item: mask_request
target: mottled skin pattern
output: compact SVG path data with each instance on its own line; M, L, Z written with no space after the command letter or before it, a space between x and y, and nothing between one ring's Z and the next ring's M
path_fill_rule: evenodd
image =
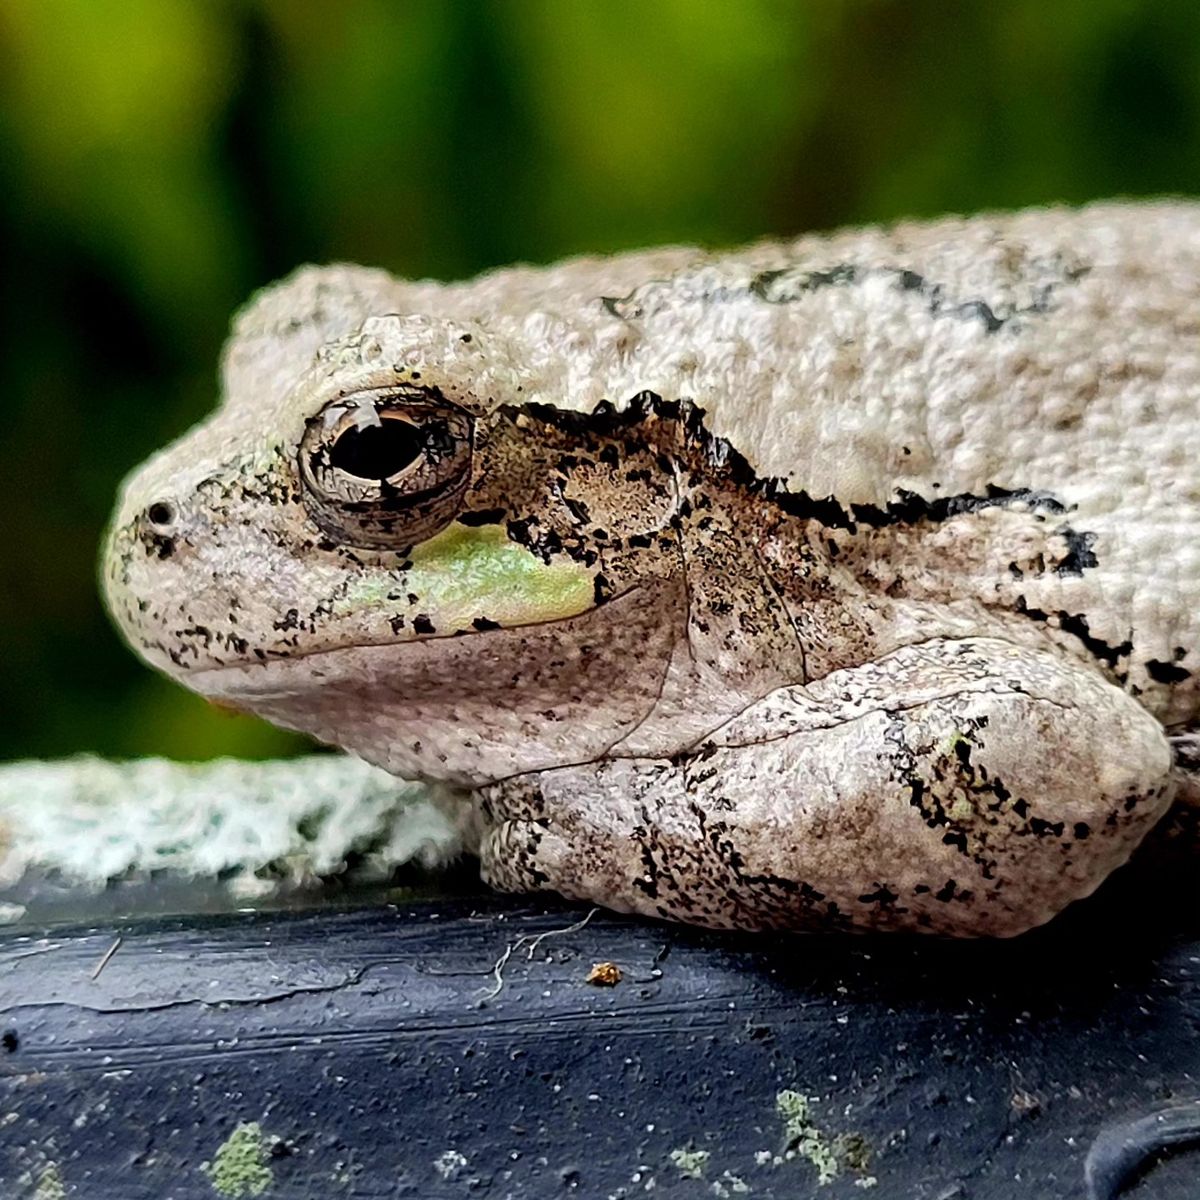
M623 909L713 926L913 929L960 935L1019 933L1093 890L1177 801L1195 804L1200 653L1200 207L1170 203L1043 211L857 231L716 255L684 248L498 272L465 284L408 283L362 267L307 268L257 298L238 319L224 361L224 400L215 415L130 478L114 520L105 571L111 609L133 645L153 664L198 691L328 741L397 773L442 784L480 852L484 877L501 889L549 889Z

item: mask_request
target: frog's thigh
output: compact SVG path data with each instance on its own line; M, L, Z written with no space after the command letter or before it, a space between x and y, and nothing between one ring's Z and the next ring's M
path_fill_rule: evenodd
M1039 923L1092 889L1126 858L1171 802L1170 750L1160 725L1135 702L1089 669L1048 654L1015 654L1005 643L978 641L922 647L847 673L803 694L777 693L743 715L727 733L727 740L677 762L620 760L541 773L491 788L485 797L484 878L506 890L549 889L614 907L714 926L911 928L961 935L1010 935Z

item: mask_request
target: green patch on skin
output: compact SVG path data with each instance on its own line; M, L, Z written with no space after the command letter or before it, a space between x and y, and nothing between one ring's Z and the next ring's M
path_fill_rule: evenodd
M686 1148L677 1148L670 1152L669 1159L683 1178L698 1179L704 1178L711 1156L709 1151Z
M974 808L966 796L958 795L946 811L951 820L962 822L971 819L975 814Z
M265 1138L259 1122L239 1124L217 1151L211 1164L203 1164L201 1169L208 1177L215 1191L226 1200L242 1200L246 1197L260 1197L273 1182L273 1173L268 1164L269 1139Z
M50 1162L40 1172L33 1195L33 1200L65 1200L67 1193L56 1163Z
M964 744L971 746L976 745L969 737L960 730L955 730L946 741L944 744L939 747L939 754L946 758L954 755L958 746Z
M410 557L411 565L399 583L393 578L364 580L337 601L337 611L356 611L365 606L385 604L398 589L418 597L418 606L440 632L471 628L474 618L484 618L506 627L563 619L583 613L594 605L593 573L579 564L567 562L547 564L535 554L509 540L498 526L468 527L454 524L415 548Z

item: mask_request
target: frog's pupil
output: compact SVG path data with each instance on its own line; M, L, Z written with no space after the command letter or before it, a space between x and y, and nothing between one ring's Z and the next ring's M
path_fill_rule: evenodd
M329 461L332 466L356 477L374 480L385 480L413 462L421 453L423 446L422 430L406 421L394 419L385 419L376 425L349 428L336 439L329 451Z

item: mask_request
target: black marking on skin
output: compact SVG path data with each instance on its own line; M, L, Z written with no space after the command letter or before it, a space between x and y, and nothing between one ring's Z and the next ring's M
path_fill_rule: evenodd
M947 880L939 890L933 894L933 898L942 903L949 903L956 900L962 903L967 903L973 899L974 893L969 889L960 888L955 880L952 878Z
M705 423L705 410L689 400L666 400L655 392L644 390L634 395L625 407L618 410L609 400L601 400L589 414L533 402L516 410L578 438L621 438L650 419L681 425L687 442L702 449L709 466L725 472L734 484L770 500L789 515L853 533L862 525L877 528L926 522L938 523L991 508L1024 505L1033 511L1062 516L1069 508L1050 492L1026 488L1010 489L989 483L983 495L964 493L930 499L904 489L897 489L896 498L882 507L871 504L851 504L848 510L832 496L817 499L803 490L792 492L779 478L760 478L743 455L728 440L711 434ZM1096 535L1064 528L1058 531L1068 542L1068 554L1058 568L1069 574L1098 564L1090 548ZM531 546L523 533L513 534L514 522L509 522L510 538ZM664 475L674 469L670 458L659 464Z
M504 520L506 513L503 508L491 508L487 509L470 510L460 513L457 518L458 523L470 527L477 527L492 524L497 524Z
M982 299L956 300L948 296L944 285L931 282L917 272L901 267L871 267L842 262L826 270L797 271L793 268L763 271L750 282L749 291L768 304L785 304L827 287L846 287L862 283L871 278L892 278L895 290L902 293L916 293L926 300L927 310L932 317L947 317L980 322L986 335L994 335L1012 320L1024 316L1042 316L1054 311L1053 294L1063 283L1074 282L1088 273L1091 267L1061 265L1061 277L1038 287L1032 302L1024 306L990 304Z
M851 505L852 521L849 528L853 531L855 522L878 528L901 524L909 525L924 521L941 523L962 515L971 514L992 508L1025 505L1033 512L1041 511L1054 515L1067 513L1067 507L1051 493L1026 488L1010 489L989 483L983 496L970 493L928 499L906 489L897 489L898 498L882 508L874 505ZM1077 540L1085 540L1084 546L1089 548L1095 534L1078 534L1065 529L1058 532ZM1084 565L1096 566L1096 559L1092 554L1092 561Z
M832 496L821 499L812 498L806 491L790 492L775 480L763 485L756 480L750 487L756 487L776 502L782 511L801 520L815 521L825 527L841 529L851 533L857 532L857 526L846 511Z
M419 634L434 634L436 630L429 616L425 614L418 614L412 618L412 627L414 631Z
M1174 684L1183 682L1191 677L1190 671L1175 664L1156 659L1149 659L1145 664L1147 672L1154 681L1165 684Z
M587 506L583 501L565 496L561 500L571 513L575 520L581 524L587 524L591 518Z
M783 303L785 299L772 295L771 287L781 279L790 275L796 276L795 293L815 292L825 287L851 285L866 277L867 271L852 264L842 263L828 270L814 270L798 274L791 268L764 271L755 277L748 286L750 292L768 303ZM902 275L920 279L911 272L904 271Z
M1065 827L1063 822L1050 822L1040 817L1032 817L1029 822L1029 830L1037 837L1052 836L1056 838L1061 838Z
M640 826L634 830L634 835L640 848L640 857L646 872L632 881L633 886L644 893L649 899L659 899L659 876L658 863L651 846L648 831L649 826ZM648 819L648 814L643 813L644 819Z
M472 626L476 631L483 632L500 629L501 625L497 622L481 616L472 619Z
M1055 532L1067 542L1068 554L1053 567L1054 572L1061 576L1081 576L1084 570L1098 566L1098 559L1092 549L1097 535L1089 531L1079 532L1069 527L1065 526Z
M1058 620L1058 629L1077 638L1092 655L1115 671L1119 660L1129 656L1133 650L1133 642L1128 639L1115 646L1092 634L1085 615L1059 611L1052 613L1028 606L1024 596L1018 596L1011 607L1013 611L1038 622L1048 622L1052 616Z
M606 296L599 297L602 306L607 313L615 318L623 320L626 319L625 314L619 311L618 305L630 297L621 298Z
M139 536L149 555L153 555L163 561L173 556L177 547L177 539L172 536L165 535L151 529L145 529L140 532Z
M698 844L711 848L720 872L714 879L710 865L695 856L690 866L703 874L709 891L720 894L723 910L747 913L748 924L764 927L789 927L818 925L827 928L844 926L846 922L834 902L825 903L826 895L805 881L769 873L754 873L747 870L747 863L733 840L734 831L722 821L709 822L710 815L700 803L690 802L688 807L698 826ZM664 855L663 863L654 862L656 894L662 894L657 882L664 877L671 886L667 902L659 908L663 915L677 920L682 912L701 911L689 891L681 889ZM656 835L657 828L643 807L643 861L654 858L653 850L665 851ZM886 900L889 889L877 884L881 891L880 902L884 907L895 902ZM902 913L907 909L887 907L889 912ZM725 807L717 801L712 807Z
M877 905L884 908L894 908L896 902L899 898L899 894L891 890L887 885L876 882L873 886L875 890L864 894L857 897L860 903Z
M1063 839L1066 825L1032 815L1028 800L1014 796L1003 780L972 760L972 750L980 747L973 735L986 728L989 720L983 715L967 720L950 750L932 757L924 750L914 752L906 742L898 713L892 715L895 723L887 738L897 774L910 791L909 801L931 829L946 828L941 841L975 864L984 880L998 879L997 847L993 845L993 830L999 821L1007 828L1006 836ZM946 806L947 799L957 803L965 798L973 811L964 822L951 815ZM975 894L963 888L934 898L971 903ZM1075 828L1076 839L1087 837ZM1004 819L1010 814L1019 824Z

